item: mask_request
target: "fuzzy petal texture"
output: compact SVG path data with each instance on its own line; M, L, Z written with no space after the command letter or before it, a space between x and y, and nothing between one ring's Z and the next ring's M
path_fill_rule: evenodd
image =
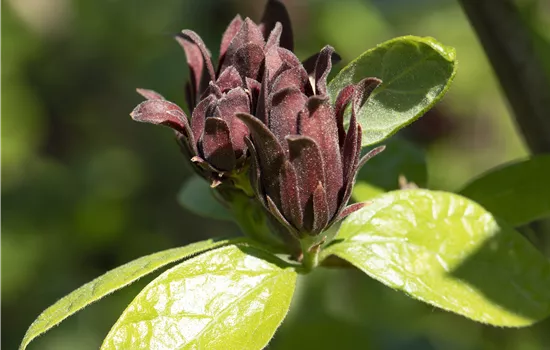
M280 39L280 46L292 51L294 50L293 37L293 33L290 18L285 6L280 0L268 0L261 22L260 27L266 39L267 39L269 35L275 28L278 21L282 26L282 33Z
M205 124L204 133L201 140L203 154L207 162L216 168L222 171L231 171L235 166L235 159L230 134L229 127L225 121L219 118L207 118Z

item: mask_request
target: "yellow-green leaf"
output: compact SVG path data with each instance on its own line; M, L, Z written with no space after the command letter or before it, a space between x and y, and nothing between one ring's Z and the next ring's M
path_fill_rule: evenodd
M208 252L186 261L167 271L145 287L124 312L105 339L101 349L211 349L263 349L267 344L286 315L293 295L297 275L295 270L274 256L252 247L228 246Z
M406 190L390 192L374 199L372 204L350 215L342 224L335 244L328 247L323 256L334 254L348 261L372 277L393 288L403 291L412 297L481 322L495 325L516 327L529 325L550 315L550 263L520 234L505 224L495 221L492 215L475 202L456 194L424 190Z
M133 261L112 270L84 285L67 295L41 313L28 329L20 346L20 350L24 350L31 341L40 335L46 332L67 318L94 302L115 291L127 286L140 278L149 274L160 268L169 264L186 258L192 255L217 247L227 244L231 241L223 240L216 241L212 240L206 240L183 247L163 251L139 258Z

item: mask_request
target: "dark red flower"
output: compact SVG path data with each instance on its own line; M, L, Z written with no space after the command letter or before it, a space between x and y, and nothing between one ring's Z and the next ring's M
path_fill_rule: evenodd
M360 208L364 204L357 204L346 207L359 168L371 157L383 149L378 147L360 160L361 144L361 128L356 119L357 110L363 105L370 94L382 81L375 78L367 78L355 85L348 86L341 91L333 106L327 94L327 77L332 65L331 60L334 50L327 45L318 55L313 71L308 73L302 64L296 64L271 79L268 72L264 79L259 104L265 106L255 117L246 113L236 114L251 130L251 138L245 138L252 155L251 180L253 188L259 199L281 224L297 238L302 238L306 235L316 235L325 230L334 222ZM343 117L345 109L351 102L352 108L351 120L347 132L344 127Z
M186 99L192 113L190 122L182 109L175 104L166 100L158 93L149 90L137 89L148 100L137 106L131 114L134 120L169 126L174 129L184 152L195 164L196 170L203 176L211 180L213 186L245 168L248 152L244 139L249 133L248 129L242 121L236 117L236 113L265 114L265 106L263 100L267 95L262 90L262 86L270 85L267 81L262 84L263 77L270 77L271 82L284 71L301 64L292 52L293 46L292 31L288 14L283 4L276 0L268 0L261 24L256 24L248 18L235 17L226 30L221 40L219 60L217 68L213 66L209 52L202 40L194 31L184 30L176 38L185 51L190 71L190 80L186 86Z

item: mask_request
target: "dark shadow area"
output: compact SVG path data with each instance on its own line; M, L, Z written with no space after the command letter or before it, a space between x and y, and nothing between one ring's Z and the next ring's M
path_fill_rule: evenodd
M490 300L508 311L520 316L536 321L547 317L550 313L550 262L542 255L518 232L499 223L502 229L494 234L492 238L487 240L479 249L451 272L452 276L467 283L479 291Z

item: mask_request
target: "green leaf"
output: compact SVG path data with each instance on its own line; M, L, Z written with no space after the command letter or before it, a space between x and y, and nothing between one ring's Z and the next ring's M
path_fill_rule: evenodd
M180 264L164 273L148 285L130 304L105 338L102 349L151 349L155 348L178 349L261 349L266 346L287 313L294 290L297 274L293 269L274 256L252 247L228 246L205 253Z
M527 326L550 315L550 264L526 239L505 224L496 222L490 213L477 204L461 196L449 193L424 190L407 190L391 192L376 198L372 204L350 215L342 224L335 242L324 251L322 258L334 254L348 261L372 277L395 289L403 291L412 297L481 322L501 326Z
M183 247L171 249L142 257L112 270L77 289L61 299L53 305L40 314L27 331L20 346L20 350L24 350L32 340L54 327L68 317L72 315L94 302L115 291L125 287L143 277L162 267L195 254L230 243L231 241L225 240L221 241L206 240Z
M178 202L186 209L200 216L221 220L231 221L233 218L229 210L220 203L214 196L214 192L213 190L206 181L198 176L192 176L183 185L178 195Z
M493 169L465 186L459 193L476 201L496 216L515 226L519 226L550 215L550 155L539 155L518 163L508 164L497 169Z
M363 136L362 145L367 146L377 143L387 138L401 128L416 120L440 100L449 87L456 72L456 63L455 50L438 43L435 39L427 37L404 36L385 42L365 52L341 70L330 83L328 87L331 98L334 102L341 89L350 84L355 83L366 77L379 77L383 82L373 93L364 107L360 110L358 119L363 129ZM349 113L347 118L349 122Z
M357 202L363 202L382 194L386 192L383 189L365 182L357 182L354 186L352 194L352 198Z

